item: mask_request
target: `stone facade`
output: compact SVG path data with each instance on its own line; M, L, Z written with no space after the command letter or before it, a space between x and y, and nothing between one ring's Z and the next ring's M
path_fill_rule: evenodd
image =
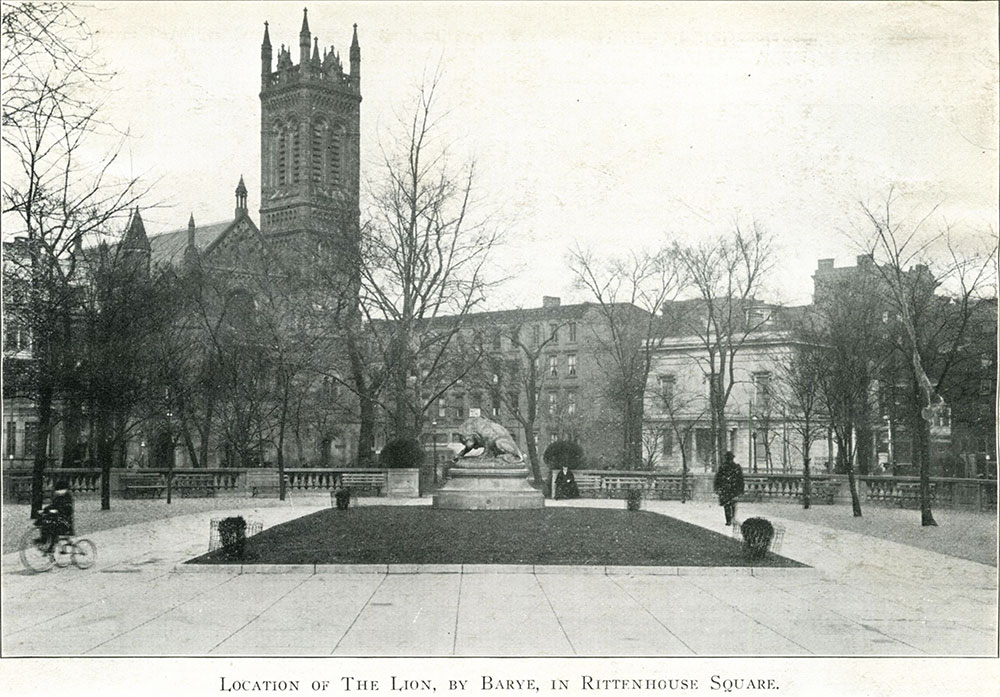
M785 369L801 346L789 329L764 329L753 333L734 356L733 369L735 383L726 408L729 434L729 448L746 472L800 472L802 468L801 416L788 407L790 400L784 398L782 380ZM646 459L654 468L680 473L685 456L690 472L712 472L712 440L708 401L708 386L701 357L705 349L697 336L676 336L657 340L646 389L644 449ZM821 436L813 440L809 454L814 472L826 471L836 453L829 439Z

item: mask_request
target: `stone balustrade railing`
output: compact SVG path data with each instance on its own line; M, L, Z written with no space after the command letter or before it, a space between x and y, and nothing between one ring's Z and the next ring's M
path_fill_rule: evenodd
M382 475L382 480L387 482L386 491L396 491L400 495L417 495L415 479L408 470L396 470L390 477L385 469L339 468L286 468L285 472L287 492L325 492L334 490L345 474L355 475L368 473ZM123 490L121 479L122 473L137 473L160 475L166 483L167 477L179 477L188 473L212 477L212 485L217 495L243 496L249 494L248 473L264 474L272 473L277 484L277 470L221 468L145 468L130 470L115 468L111 470L110 487L113 496L120 496ZM77 497L99 496L101 489L101 470L97 468L51 468L43 476L43 491L47 494L52 491L56 478L65 477L69 480L70 488ZM23 494L25 484L30 489L31 469L5 468L3 472L4 500L13 500L24 497L15 495L15 487Z
M621 497L628 489L639 488L648 498L680 499L682 492L682 476L677 473L601 470L577 470L575 474L582 497ZM995 510L997 505L997 480L949 478L931 478L932 502L935 507L980 510ZM859 476L855 479L863 503L885 505L913 505L919 494L919 477ZM745 474L747 500L801 502L803 479L800 474ZM387 473L385 469L331 468L285 468L289 492L326 492L334 489L345 473ZM212 475L216 494L240 496L248 494L247 473L263 470L225 468L203 469L159 469L135 470L164 476L186 474ZM58 469L52 468L44 474L44 491L51 492L56 477L66 477L77 496L99 496L101 486L101 470L96 468ZM813 501L817 503L841 503L851 500L846 475L829 475L825 473L811 478ZM692 473L687 476L683 492L684 499L712 499L712 473ZM13 498L14 482L20 481L22 490L26 479L30 480L31 469L8 468L3 471L5 501ZM113 469L111 473L111 490L114 497L121 494L120 476L125 470Z
M577 470L575 474L582 497L616 497L629 488L639 488L649 498L680 498L682 475L673 473L599 470ZM946 478L931 478L932 503L937 507L995 511L997 504L997 480ZM884 505L910 505L919 500L919 477L857 476L856 481L859 495L864 503ZM745 500L801 502L804 481L801 474L754 474L745 474ZM846 502L850 500L849 484L846 475L829 475L825 473L811 478L811 501L819 504ZM707 499L712 498L712 474L693 473L687 476L684 498Z

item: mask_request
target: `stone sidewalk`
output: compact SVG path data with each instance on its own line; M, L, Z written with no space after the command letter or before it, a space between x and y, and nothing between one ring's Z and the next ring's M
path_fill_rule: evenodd
M100 547L98 564L86 572L71 567L42 574L25 574L16 554L2 557L3 655L8 656L243 656L247 655L354 656L997 656L997 572L992 567L867 536L768 516L785 530L780 553L812 566L808 569L441 566L297 567L177 567L180 562L207 551L209 519L237 513L271 526L317 510L327 503L318 498L279 507L201 513L93 533L88 536ZM728 535L717 506L703 502L648 502L645 507ZM624 502L584 500L571 505L618 507ZM753 515L753 504L746 504L740 516ZM360 500L361 504L385 504L387 500Z

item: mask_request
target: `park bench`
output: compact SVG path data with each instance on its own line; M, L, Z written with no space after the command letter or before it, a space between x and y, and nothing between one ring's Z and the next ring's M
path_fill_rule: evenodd
M165 489L165 485L160 474L148 473L139 474L129 473L121 475L122 494L125 499L142 498L159 498Z
M601 475L579 473L574 475L580 495L584 497L595 497L599 495L601 484ZM555 473L553 475L553 486L554 488Z
M183 473L174 475L172 483L172 490L182 497L216 497L216 492L215 477L211 474L206 474L202 473L194 474Z
M386 485L386 476L384 472L343 472L341 479L342 486L352 491L352 493L359 491L374 491L377 496L380 496Z

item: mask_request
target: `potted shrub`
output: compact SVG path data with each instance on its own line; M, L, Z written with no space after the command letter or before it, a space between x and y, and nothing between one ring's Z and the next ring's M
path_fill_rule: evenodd
M744 542L744 549L748 557L752 559L760 559L767 555L774 536L774 528L770 521L759 517L747 518L740 527Z
M335 502L335 505L338 510L345 510L349 508L351 495L349 489L343 486L339 485L333 493L333 498Z
M241 516L223 518L218 525L218 530L220 542L224 555L229 558L240 559L244 558L247 525L245 519Z
M641 508L642 499L643 497L642 490L638 488L629 488L626 492L626 507L628 511L639 511Z

